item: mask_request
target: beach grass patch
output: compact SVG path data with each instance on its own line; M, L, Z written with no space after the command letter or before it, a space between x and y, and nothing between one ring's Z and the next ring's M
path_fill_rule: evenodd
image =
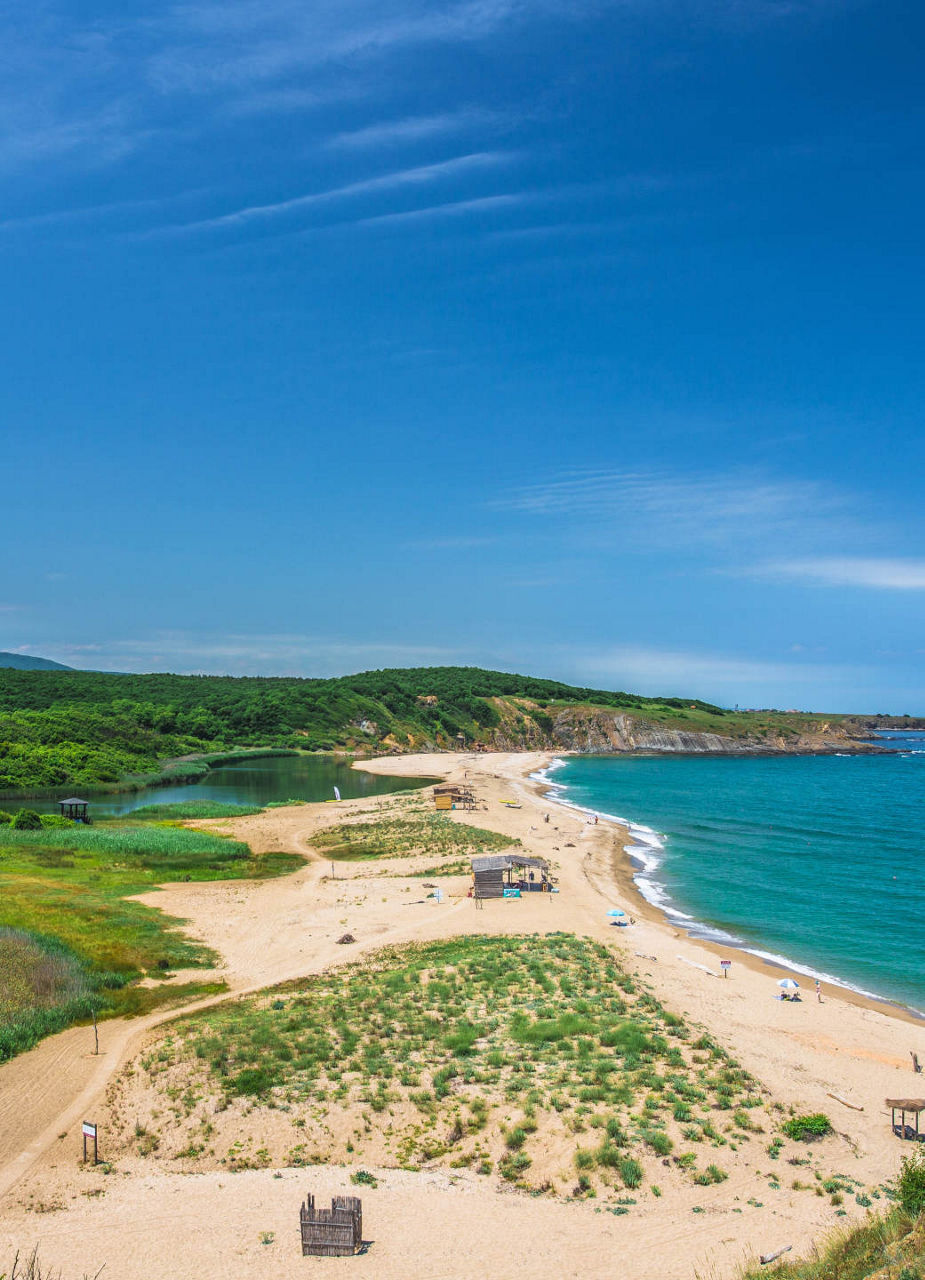
M405 810L401 815L370 821L350 821L315 833L311 839L312 846L326 859L338 861L371 861L424 854L459 859L461 855L471 855L521 845L518 839L452 820L443 814Z
M659 1002L628 995L617 980L622 972L608 948L587 939L556 933L543 936L470 936L387 949L343 968L219 1006L173 1023L171 1036L143 1060L160 1107L170 1102L170 1092L193 1091L208 1114L214 1106L231 1117L264 1108L291 1115L292 1130L280 1137L280 1156L301 1142L296 1123L323 1157L335 1161L348 1157L347 1136L362 1117L364 1153L379 1162L415 1169L435 1159L478 1168L487 1161L508 1181L523 1183L539 1152L564 1144L580 1171L604 1183L616 1175L643 1178L643 1159L671 1152L680 1133L671 1113L679 1088L689 1086L693 1109L710 1107L714 1095L697 1084L686 1027L674 1024L670 1040Z

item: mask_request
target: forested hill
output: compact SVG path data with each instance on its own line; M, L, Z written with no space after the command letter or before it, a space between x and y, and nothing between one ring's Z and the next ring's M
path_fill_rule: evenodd
M58 663L52 660L25 654L0 651L0 668L10 668L24 670L72 670L63 664Z
M624 729L601 739L601 725L612 726L618 713L659 733L742 737L755 731L798 734L806 725L768 718L766 725L707 703L576 687L550 680L467 667L386 669L330 679L145 675L0 669L0 790L102 785L159 772L168 760L241 748L278 747L317 750L345 748L365 754L456 747L462 734L466 742L502 748L563 747L590 750L626 749Z

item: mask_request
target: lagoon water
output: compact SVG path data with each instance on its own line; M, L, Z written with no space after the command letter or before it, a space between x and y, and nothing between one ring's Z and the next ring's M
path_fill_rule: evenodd
M547 774L561 800L633 823L637 884L647 897L692 931L735 942L792 966L925 1011L925 734L903 733L882 739L892 753L878 756L742 757L570 757Z
M332 799L336 785L344 799L379 795L426 785L427 779L389 777L351 768L349 763L331 756L303 756L261 757L213 768L203 781L192 784L157 786L134 792L96 793L89 797L91 815L120 815L142 806L206 799L255 806L291 799L318 801ZM57 800L44 799L22 803L43 812L58 812Z

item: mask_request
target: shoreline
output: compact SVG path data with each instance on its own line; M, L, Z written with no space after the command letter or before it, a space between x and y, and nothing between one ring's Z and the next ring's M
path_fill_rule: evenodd
M812 969L810 965L754 946L732 936L717 938L712 931L719 931L720 927L694 918L679 909L663 906L647 897L637 882L637 877L647 869L640 858L635 860L632 853L634 833L654 831L640 823L572 802L557 794L566 790L565 785L554 782L547 776L559 761L576 753L557 753L548 764L524 777L535 785L537 798L571 812L592 815L622 833L620 855L614 859L614 878L619 888L636 900L638 913L670 929L677 936L683 935L713 950L721 960L739 959L757 972L769 970L799 974L836 989L840 997L860 1007L876 1007L915 1025L925 1024L925 1013L892 998L856 987L836 975Z

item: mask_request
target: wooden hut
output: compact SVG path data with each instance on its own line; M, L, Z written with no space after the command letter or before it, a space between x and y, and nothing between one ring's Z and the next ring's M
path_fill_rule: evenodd
M884 1100L892 1112L892 1126L894 1134L900 1138L918 1141L925 1140L925 1131L920 1131L920 1115L925 1109L925 1099L888 1099ZM907 1112L914 1120L914 1126L906 1121ZM901 1118L897 1122L897 1113Z
M360 1198L350 1196L333 1196L331 1209L315 1209L314 1195L308 1194L300 1212L301 1243L303 1256L323 1256L334 1257L354 1255L362 1245L362 1207Z
M467 810L474 810L476 803L474 792L470 788L455 784L436 785L433 790L435 806L436 810L447 810L455 808L461 808Z
M471 862L474 879L474 896L478 899L503 897L505 888L518 888L522 891L548 891L551 886L548 864L544 859L518 854L505 853L472 857Z

